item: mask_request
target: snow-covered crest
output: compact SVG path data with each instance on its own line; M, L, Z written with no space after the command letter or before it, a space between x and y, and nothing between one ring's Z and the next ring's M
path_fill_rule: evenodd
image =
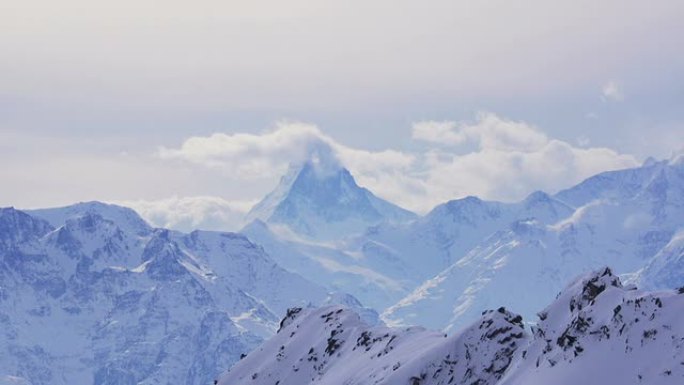
M335 239L349 235L361 233L368 227L386 221L403 222L416 218L415 214L377 197L367 189L358 186L350 172L344 168L330 151L314 151L310 158L301 164L291 166L289 171L280 181L279 185L247 214L248 222L258 219L268 223L284 225L300 235L315 239Z
M220 385L233 385L272 383L281 385L326 384L418 384L422 385L471 384L493 385L514 384L569 384L573 383L604 384L612 383L631 384L643 383L669 385L681 382L684 378L684 326L681 322L681 313L684 309L684 295L675 291L649 293L622 286L618 278L606 267L577 278L561 292L556 300L540 313L540 322L531 328L524 326L522 317L502 308L486 311L473 323L450 336L420 328L399 328L371 327L365 324L351 311L338 307L326 307L318 309L293 309L283 322L280 332L238 363L219 380Z

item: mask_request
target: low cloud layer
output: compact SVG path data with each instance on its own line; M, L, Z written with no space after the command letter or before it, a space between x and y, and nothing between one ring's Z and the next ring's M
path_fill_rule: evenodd
M157 227L172 228L177 230L189 232L197 229L206 230L237 231L244 225L243 220L245 213L257 202L253 201L230 201L217 197L209 197L199 196L197 197L172 197L167 199L157 200L119 201L113 203L133 208L151 225Z
M283 173L291 161L298 162L314 155L330 157L349 169L360 184L389 200L422 214L443 201L474 194L485 199L509 201L521 200L532 191L541 190L552 192L572 185L598 172L634 166L638 164L634 157L601 147L576 147L569 143L549 137L537 128L524 122L508 120L491 113L481 113L471 122L435 121L416 122L412 128L412 138L427 145L423 151L410 152L395 150L371 151L347 146L326 135L317 126L301 123L279 123L272 130L259 134L216 134L204 137L187 138L178 148L162 148L157 152L160 158L188 162L238 174L246 179L274 178Z

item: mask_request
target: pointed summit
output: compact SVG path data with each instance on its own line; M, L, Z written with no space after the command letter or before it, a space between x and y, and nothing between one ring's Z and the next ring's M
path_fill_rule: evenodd
M370 191L357 185L351 173L331 157L322 158L317 156L297 167L291 167L289 172L282 178L278 186L250 211L247 216L248 222L258 219L270 224L286 225L289 229L308 238L321 239L332 239L363 232L368 227L385 221L398 222L408 221L416 217L415 214L377 197Z

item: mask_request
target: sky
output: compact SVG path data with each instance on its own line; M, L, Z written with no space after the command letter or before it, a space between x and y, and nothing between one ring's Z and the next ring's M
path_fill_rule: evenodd
M277 184L288 163L304 160L314 148L326 148L364 185L380 196L422 214L445 200L471 195L506 201L517 200L536 190L557 191L600 171L636 166L647 157L667 158L684 148L684 1L665 0L648 2L627 0L583 1L452 1L200 0L191 2L174 0L64 1L26 0L0 3L0 163L0 205L27 208L58 206L81 201L97 200L130 204L156 225L236 229L244 212Z

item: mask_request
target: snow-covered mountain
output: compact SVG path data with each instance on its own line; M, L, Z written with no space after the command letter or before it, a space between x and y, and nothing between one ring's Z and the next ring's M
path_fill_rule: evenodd
M653 259L642 269L636 274L638 284L650 289L664 289L684 286L684 230L679 230L672 238L668 244L659 251Z
M316 158L292 168L281 180L278 186L251 210L247 216L247 222L258 220L271 224L283 225L299 235L311 239L334 239L349 235L363 232L368 226L375 225L384 221L402 222L414 219L417 215L377 197L367 189L358 186L349 171L332 159L324 161Z
M684 225L684 166L672 161L661 161L638 168L600 174L553 196L537 192L522 202L514 204L478 201L473 198L449 203L437 208L427 216L407 226L385 226L361 241L366 244L381 245L393 254L366 253L366 259L381 258L399 260L410 271L419 271L420 267L430 266L439 272L428 278L407 296L385 310L382 317L392 325L419 324L433 328L451 330L476 318L483 309L499 304L516 309L527 318L550 299L570 277L610 263L620 275L640 271L641 283L647 287L676 287L684 285L684 275L666 273L681 268L681 250L676 234ZM448 209L450 205L459 208L455 212ZM519 292L531 293L520 297Z
M93 202L55 209L37 210L28 213L10 208L0 209L0 380L34 384L209 384L215 377L277 329L277 321L293 303L301 305L332 303L340 299L354 306L361 306L352 299L338 297L331 299L326 289L280 267L258 246L240 234L197 231L188 234L151 228L130 209ZM372 311L367 318L373 320Z
M353 311L338 306L315 309L292 309L282 321L279 333L259 347L238 363L219 380L220 385L270 384L287 385L322 384L409 384L414 385L477 384L481 385L526 384L676 384L684 381L684 325L684 295L682 291L644 292L623 286L607 267L581 277L564 289L553 303L539 313L539 322L532 327L526 326L522 317L502 308L483 312L477 321L450 336L416 327L402 328L373 327L364 323Z
M64 208L21 211L9 208L0 211L0 380L41 384L210 383L215 375L277 330L279 317L294 305L304 308L300 314L321 315L333 312L351 330L398 337L406 347L386 346L416 354L414 363L442 354L471 356L477 352L443 345L444 341L462 345L483 338L477 322L463 332L455 332L482 317L482 310L504 306L531 320L572 277L609 264L626 281L652 290L684 287L684 221L684 162L681 157L665 161L650 161L638 168L600 174L554 195L536 191L521 202L501 203L470 197L448 201L420 218L379 198L357 185L350 173L335 162L314 159L289 172L277 189L252 210L243 234L200 231L184 233L151 227L130 209L96 202L82 203ZM466 359L457 365L473 381L507 383L512 371L485 370ZM486 313L488 326L520 323L515 315L505 311ZM306 307L341 303L360 312L362 320L335 306L322 314ZM426 332L412 327L406 333L380 326L377 310L382 312L381 319L392 328L418 324L441 332ZM511 347L490 346L476 354L510 357ZM394 362L367 374L395 380ZM368 366L365 356L351 359L353 364ZM415 367L401 363L397 377ZM335 361L319 355L306 362ZM342 374L342 365L330 372Z
M684 285L684 275L676 273L681 269L681 242L677 236L684 227L684 163L679 156L665 161L650 161L637 168L601 173L554 195L536 191L522 201L513 203L486 201L473 197L452 200L436 207L426 215L409 221L385 220L356 235L344 232L323 241L301 237L274 223L255 221L243 229L244 233L261 245L286 269L299 273L330 289L348 292L382 312L383 320L391 325L422 325L430 328L452 330L477 318L484 308L502 305L515 309L528 318L550 300L561 284L574 276L603 265L611 265L619 273L649 288L675 287ZM319 228L336 229L315 213L309 213L306 217L315 216ZM328 191L315 184L306 194L327 195ZM534 293L520 297L519 292Z

